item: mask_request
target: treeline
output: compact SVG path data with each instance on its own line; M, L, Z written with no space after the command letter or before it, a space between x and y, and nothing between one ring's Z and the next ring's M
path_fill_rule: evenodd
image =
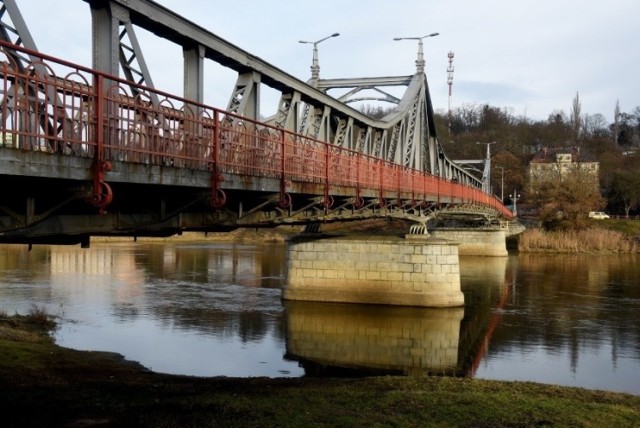
M508 195L517 192L522 198L522 203L532 202L532 192L527 177L527 167L537 152L544 149L563 148L579 153L580 161L599 162L599 173L601 200L583 201L584 211L604 209L615 214L637 214L640 207L640 106L629 112L620 112L616 105L615 114L616 120L610 124L602 114L582 114L579 96L577 93L569 112L552 111L546 120L533 120L527 117L514 115L510 109L484 105L463 105L453 110L450 117L446 112L438 111L435 118L438 137L450 159L484 159L488 145L476 143L495 143L490 146L492 161L492 181L494 193L498 195L504 192L505 202L511 203ZM499 188L504 182L504 189Z
M640 105L629 112L621 112L617 103L614 110L615 121L611 124L601 113L583 115L579 95L575 95L568 113L562 110L552 111L545 120L534 120L525 116L516 116L511 109L488 105L464 104L452 110L451 115L441 110L435 113L435 121L438 137L448 157L453 160L485 159L487 143L491 143L492 175L493 192L498 196L504 196L504 203L513 203L509 195L518 194L518 202L524 204L550 200L557 201L554 205L559 211L563 208L581 218L565 221L568 227L575 227L584 224L588 211L604 209L613 214L624 215L640 214ZM599 162L599 191L595 194L588 189L582 189L580 177L572 177L559 186L532 189L528 181L527 168L530 162L540 150L563 148L578 154L580 162ZM375 118L382 118L394 109L365 105L359 108L363 113ZM582 200L572 200L576 195L582 195Z

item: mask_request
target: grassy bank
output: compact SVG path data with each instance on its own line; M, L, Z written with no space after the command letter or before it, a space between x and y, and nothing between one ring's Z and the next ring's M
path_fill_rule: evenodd
M640 253L640 247L637 236L633 233L636 229L618 224L619 230L614 229L614 222L608 223L609 228L599 225L595 227L583 230L551 231L544 231L540 229L529 229L518 236L518 250L524 252L552 252L575 253Z
M640 220L629 220L619 219L617 220L611 220L599 221L595 222L597 227L605 229L617 231L622 233L627 237L631 238L640 239Z
M636 396L528 383L497 382L454 378L428 377L424 378L384 377L357 379L266 379L204 378L162 375L151 372L114 354L75 351L55 346L46 333L52 325L38 311L26 317L9 317L0 313L0 399L5 409L0 419L3 427L48 426L206 427L211 426L427 426L484 427L573 426L598 427L607 426L640 426L640 397Z

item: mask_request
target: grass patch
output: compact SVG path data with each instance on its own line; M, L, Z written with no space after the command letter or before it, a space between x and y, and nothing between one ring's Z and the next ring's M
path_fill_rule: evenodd
M633 238L638 239L640 236L640 220L601 220L596 222L595 222L599 228L617 231L622 233L626 236L633 239Z
M88 425L154 427L272 426L285 427L312 426L399 426L514 427L541 426L628 427L640 425L640 396L519 382L502 382L440 377L382 377L351 379L320 379L314 378L280 379L256 378L242 379L175 376L152 373L137 364L125 361L118 354L75 351L58 347L42 335L40 341L26 342L0 338L0 399L5 409L2 418L3 426L84 426Z

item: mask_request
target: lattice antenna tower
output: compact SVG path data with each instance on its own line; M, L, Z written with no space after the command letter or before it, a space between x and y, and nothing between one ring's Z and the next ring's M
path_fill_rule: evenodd
M451 123L451 116L452 112L451 110L452 92L453 78L454 68L453 64L454 52L450 50L448 54L448 59L449 65L447 69L447 73L448 95L448 111L449 127Z

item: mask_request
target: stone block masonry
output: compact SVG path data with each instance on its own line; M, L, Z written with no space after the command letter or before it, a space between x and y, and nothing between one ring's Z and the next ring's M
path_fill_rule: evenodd
M283 293L284 300L290 300L361 303L429 307L450 307L463 306L464 300L460 285L459 264L457 244L449 241L408 234L406 238L385 236L299 237L290 240L287 255L288 281Z
M458 251L459 255L465 255L495 257L505 257L509 255L506 246L506 229L459 229L451 228L449 229L430 229L429 232L432 237L438 239L444 239L459 243Z

